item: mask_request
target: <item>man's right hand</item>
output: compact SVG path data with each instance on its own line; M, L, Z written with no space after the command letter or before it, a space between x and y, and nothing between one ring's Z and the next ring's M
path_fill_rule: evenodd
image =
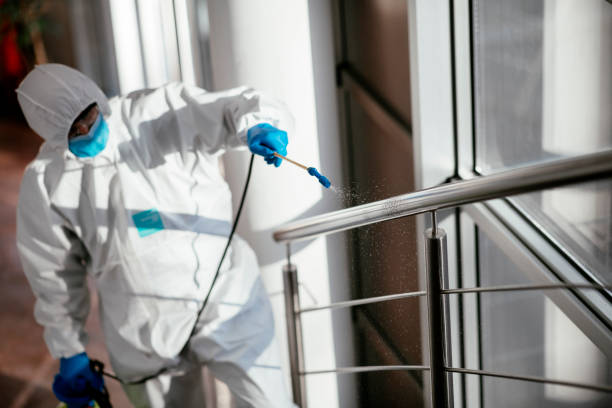
M99 373L93 371L90 366L90 361L86 353L84 352L68 358L61 358L60 363L60 371L55 377L53 385L53 391L57 398L66 404L68 408L80 408L87 407L94 398L92 394L92 390L100 390L104 388L104 381L102 377Z
M278 129L267 123L261 123L250 128L247 133L247 143L252 153L263 156L268 164L272 164L279 167L283 159L274 156L274 151L284 156L288 153L286 149L288 142L287 134L285 131Z

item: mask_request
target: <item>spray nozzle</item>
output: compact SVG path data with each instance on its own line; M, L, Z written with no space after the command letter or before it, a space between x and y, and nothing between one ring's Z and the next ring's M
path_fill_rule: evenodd
M310 175L316 177L320 183L321 184L326 188L328 188L332 185L328 178L320 174L317 169L313 167L309 167L307 170Z
M307 167L302 164L290 159L275 152L273 156L286 160L291 163L297 166L306 170L312 176L316 177L320 183L322 185L326 188L330 188L331 184L330 180L326 177L320 174L316 168L312 167Z

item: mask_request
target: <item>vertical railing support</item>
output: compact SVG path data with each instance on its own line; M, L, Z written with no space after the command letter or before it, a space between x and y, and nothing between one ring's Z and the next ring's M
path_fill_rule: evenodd
M430 367L432 408L444 408L449 406L449 394L447 386L445 367L445 337L443 307L443 301L441 292L442 286L442 278L447 274L447 258L446 235L445 231L437 226L437 220L433 211L432 215L433 227L425 231L426 267L429 328Z
M291 381L293 396L293 402L301 408L306 408L305 382L301 374L304 370L302 335L301 321L299 312L299 295L297 273L297 267L290 262L290 250L288 244L287 249L287 264L283 266L283 276L285 307L285 312L289 353Z

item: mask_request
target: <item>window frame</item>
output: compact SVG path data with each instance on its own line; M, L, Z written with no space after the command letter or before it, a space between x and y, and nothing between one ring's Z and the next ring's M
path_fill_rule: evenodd
M457 0L453 2L454 6L453 22L450 24L454 26L455 84L455 111L456 121L457 169L456 173L459 178L467 179L483 176L477 165L477 138L475 124L476 111L475 84L474 54L472 31L473 24L471 10L472 0ZM541 236L545 238L577 269L594 284L605 286L606 284L598 275L590 271L588 265L566 248L561 241L543 227L537 219L526 211L520 208L520 204L511 198L505 198L506 202L518 213L531 224L531 228L540 232ZM607 291L608 302L612 302L612 291Z
M471 0L452 0L444 1L412 0L409 9L411 60L414 116L413 133L415 146L417 186L424 188L442 182L442 178L427 158L434 157L443 164L436 169L446 168L448 179L471 179L480 176L476 164L476 149L473 51ZM587 268L525 212L518 208L512 200L506 198L462 207L445 222L454 223L456 243L449 241L449 246L456 246L459 259L456 269L449 269L450 282L457 282L466 287L478 286L478 246L476 228L485 228L513 249L513 255L519 263L531 266L533 282L580 283L600 283ZM612 315L612 293L590 290L556 290L546 294L606 355L612 355L611 321ZM448 376L460 384L453 384L455 406L482 407L482 379L475 376ZM461 343L461 355L452 359L473 367L481 367L481 350L479 327L466 327L464 318L461 338L450 338ZM440 131L432 138L433 121L447 114L449 103L451 107L452 131ZM478 301L464 296L457 307L462 315L479 313ZM451 73L451 95L439 92L440 76L444 77L446 71ZM420 279L424 282L425 275L422 242L419 252ZM423 231L429 222L426 216L419 216L419 230ZM433 107L428 99L433 96L439 102ZM423 49L436 50L428 55ZM433 171L434 177L423 176ZM456 336L456 330L451 329L451 336ZM424 361L428 361L428 355L424 354ZM451 310L451 316L456 315L456 311Z
M455 64L454 63L455 102L457 161L457 167L456 176L462 179L469 179L481 176L476 165L476 130L474 124L476 109L474 94L474 54L473 50L471 0L458 0L451 2L454 6L452 26L454 27L453 35ZM605 284L594 274L557 239L545 230L535 219L522 209L510 198L504 198L505 206L496 205L497 211L500 217L505 219L514 218L518 215L525 221L518 224L522 227L513 231L529 246L534 249L543 244L542 238L546 241L547 251L539 254L552 265L555 252L562 255L566 261L563 267L556 258L554 262L560 280L566 282ZM608 320L607 325L611 322L606 311L606 305L601 301L602 294L593 293L587 294L582 291L581 298L597 310L600 316L604 316ZM605 295L609 304L612 300L612 291L608 291Z

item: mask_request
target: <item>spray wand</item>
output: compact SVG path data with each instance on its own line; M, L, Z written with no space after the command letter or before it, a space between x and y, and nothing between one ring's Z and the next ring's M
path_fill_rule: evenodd
M316 177L320 183L326 188L330 188L331 184L330 180L326 177L319 173L317 169L313 167L308 167L295 161L290 159L275 152L274 156L285 160L305 170L312 176Z

